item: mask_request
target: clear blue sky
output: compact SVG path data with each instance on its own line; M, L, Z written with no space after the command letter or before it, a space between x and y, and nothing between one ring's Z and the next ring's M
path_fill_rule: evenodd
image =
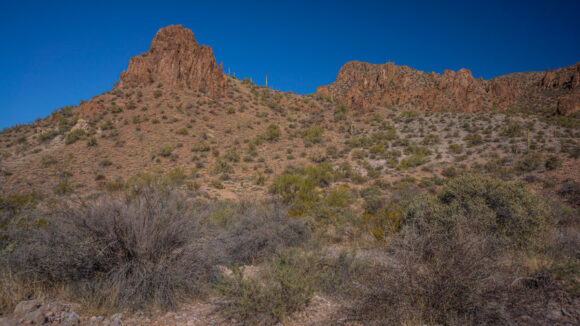
M16 1L2 0L0 4L0 29L2 33L0 53L0 128L46 116L55 108L85 100L110 89L128 63L129 58L147 50L152 39L158 29L169 24L181 24L192 30L198 42L211 46L219 62L241 77L251 77L259 84L263 84L266 73L273 88L311 94L320 85L332 83L344 62L357 60L379 63L390 61L425 71L441 72L445 69L470 68L475 77L489 78L510 72L551 69L574 64L580 60L580 1L320 1L219 1L213 0L199 1Z

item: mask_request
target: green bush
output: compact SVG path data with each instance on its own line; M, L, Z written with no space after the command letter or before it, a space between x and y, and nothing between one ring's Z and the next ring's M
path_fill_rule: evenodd
M174 146L170 145L166 145L159 148L158 153L161 157L170 157L174 149Z
M58 131L54 130L51 130L40 134L39 136L39 140L42 142L44 142L48 141L52 139L58 135Z
M211 186L215 188L216 189L225 189L225 187L221 181L217 180L212 180L211 182Z
M194 144L192 148L192 152L206 152L210 150L210 145L203 141L202 141Z
M467 143L467 146L470 147L476 146L481 144L483 143L483 139L482 136L477 133L473 133L465 137L464 139Z
M517 161L516 166L514 167L520 171L525 172L529 172L533 171L537 169L541 166L542 161L542 157L541 153L533 152L526 155Z
M58 162L57 158L53 156L49 155L46 155L41 158L41 163L43 167L46 167L57 164Z
M110 111L114 114L121 113L123 111L123 107L122 107L118 105L112 105L110 109Z
M510 137L510 138L522 136L523 134L523 128L521 124L517 122L511 122L502 130L501 135L503 136Z
M313 127L306 129L303 133L303 138L306 144L307 143L318 143L322 140L322 136L324 132L323 128L319 126L313 126Z
M337 121L346 120L347 106L343 104L338 104L334 109L334 117L335 121Z
M453 154L461 154L463 151L463 146L460 144L452 144L448 146L448 151Z
M233 167L226 162L221 160L218 160L214 166L212 170L212 173L215 174L226 174L233 173L234 171Z
M68 145L75 143L78 140L82 138L86 135L86 132L82 129L75 129L67 134L65 138L65 144Z
M428 134L430 135L425 136L422 141L422 144L427 145L434 145L440 142L440 139L438 135L432 134Z
M264 139L270 141L275 141L279 139L281 135L281 130L279 126L275 124L270 124L263 135Z
M554 217L550 208L544 199L532 193L525 183L511 183L485 176L474 174L465 174L451 179L437 195L422 195L413 200L408 208L405 219L406 224L418 226L437 225L453 225L464 219L475 221L480 229L492 234L505 245L524 248L536 247L552 229L554 224Z
M279 254L260 274L258 279L244 279L243 270L237 267L232 268L233 278L225 278L220 290L225 295L233 299L226 307L226 312L229 317L244 321L250 324L256 324L273 325L283 320L294 312L304 308L313 297L316 286L316 273L317 273L314 255L301 255L295 254Z
M91 137L87 140L87 146L89 147L93 147L98 145L96 137L93 136Z

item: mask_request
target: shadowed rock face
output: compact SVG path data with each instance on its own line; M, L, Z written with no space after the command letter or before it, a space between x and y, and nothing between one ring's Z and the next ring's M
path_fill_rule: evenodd
M573 66L552 71L515 73L486 80L474 78L470 70L462 68L456 72L447 70L442 74L421 72L405 66L397 66L392 63L375 64L354 61L346 64L342 67L335 82L329 85L319 87L315 93L325 96L330 96L354 109L365 110L375 106L390 107L394 106L405 109L417 109L433 111L448 109L470 112L486 109L505 109L513 107L528 108L556 107L559 98L569 98L570 94L580 92L580 63ZM566 114L572 113L568 109Z
M188 88L204 92L211 97L216 97L223 94L227 86L227 81L221 69L217 64L211 48L197 43L191 30L184 28L180 25L172 25L159 30L151 43L151 47L145 54L139 55L130 59L129 67L120 75L119 87L142 85L146 85L159 82L171 88L176 89Z

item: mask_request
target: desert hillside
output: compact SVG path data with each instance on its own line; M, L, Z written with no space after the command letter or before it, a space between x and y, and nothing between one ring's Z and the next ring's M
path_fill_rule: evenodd
M132 58L113 89L80 104L57 109L48 117L1 130L0 142L0 325L27 324L78 325L222 325L226 324L295 325L487 324L568 325L580 323L580 212L580 63L552 71L515 73L486 80L474 78L468 69L430 74L394 64L346 63L334 82L309 95L278 91L224 73L211 48L197 43L191 30L173 24L158 31L148 51Z

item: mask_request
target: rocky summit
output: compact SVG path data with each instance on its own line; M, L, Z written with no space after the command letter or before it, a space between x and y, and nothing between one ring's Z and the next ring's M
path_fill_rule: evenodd
M145 53L130 59L129 66L120 76L119 87L124 87L134 85L143 85L157 83L162 83L171 88L177 89L186 88L200 91L214 97L224 94L227 87L226 77L222 72L222 67L217 65L212 49L207 46L199 45L195 39L192 31L184 28L180 25L173 25L160 29L151 43L150 49Z

